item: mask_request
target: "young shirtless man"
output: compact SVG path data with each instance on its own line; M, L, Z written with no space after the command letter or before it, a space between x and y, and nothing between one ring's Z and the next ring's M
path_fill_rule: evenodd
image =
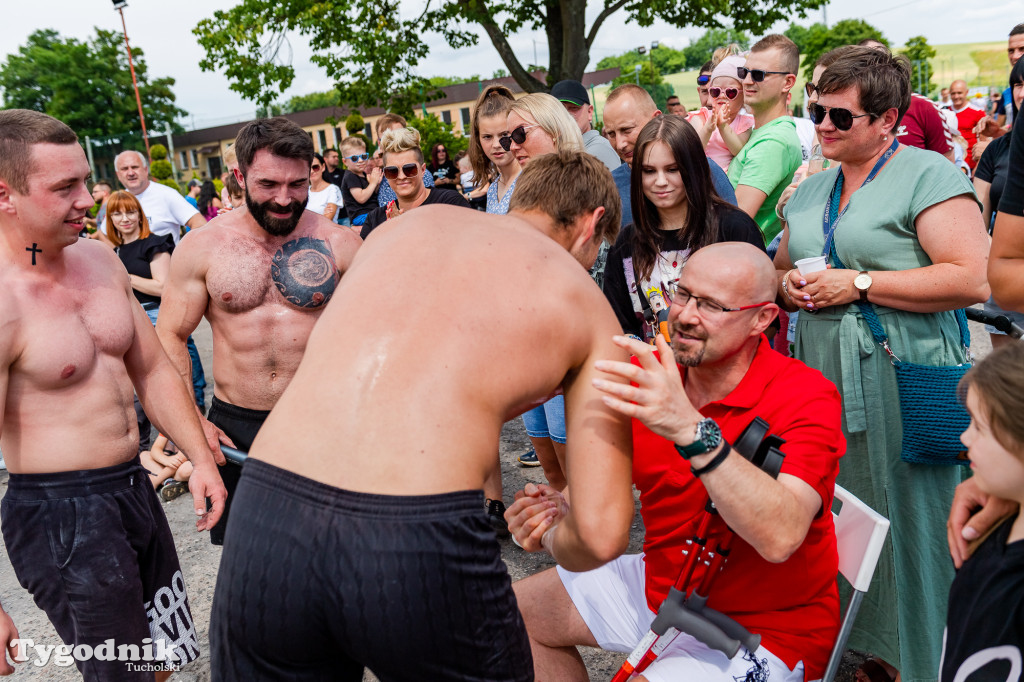
M503 423L562 389L566 396L569 440L567 475L574 507L560 524L543 524L519 538L527 550L547 549L561 565L595 568L624 551L633 514L628 421L603 405L592 383L596 358L626 359L611 339L620 330L609 305L587 273L603 238L613 241L619 222L617 192L604 164L583 152L539 156L520 176L509 216L488 216L447 206L426 206L385 223L361 251L338 294L311 335L301 366L254 444L236 495L236 512L222 559L211 624L213 679L361 680L364 665L383 679L440 679L533 680L529 646L494 532L484 514L482 486L492 467Z
M66 644L94 647L107 641L142 648L147 637L173 647L179 665L198 657L198 643L170 530L157 497L137 456L139 437L133 405L133 388L153 422L179 445L195 466L191 484L200 531L212 527L220 516L225 494L199 424L191 394L166 356L143 309L136 303L125 269L107 245L77 237L92 199L86 187L90 167L73 131L59 121L31 110L0 111L0 285L5 293L0 299L0 444L11 475L0 513L5 544L19 582L30 592ZM76 662L86 680L153 680L154 674L125 661L101 661L96 658ZM0 647L6 649L17 633L9 616L0 609ZM0 652L0 675L13 672ZM212 498L212 512L206 513L206 497Z
M238 165L234 173L245 193L246 211L233 211L218 218L205 229L192 232L175 251L157 325L157 334L187 384L192 380L185 341L205 315L212 329L215 392L208 418L202 421L211 449L218 450L218 440L247 451L262 424L295 373L311 331L362 241L356 235L319 215L305 211L313 146L308 134L286 118L256 120L240 130L235 143ZM228 462L220 470L230 496L220 523L211 532L211 542L222 545L233 493L241 468Z

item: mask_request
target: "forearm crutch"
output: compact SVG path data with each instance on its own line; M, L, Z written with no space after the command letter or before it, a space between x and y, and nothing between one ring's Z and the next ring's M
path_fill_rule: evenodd
M686 557L678 578L660 607L647 635L641 640L613 678L611 682L624 682L634 675L642 673L675 639L681 632L685 632L712 649L720 651L732 659L741 645L754 652L760 644L760 636L752 633L728 616L706 606L710 590L728 558L734 533L726 525L713 551L707 551L709 533L719 515L710 497L705 504L705 513L694 536L682 551ZM742 433L732 448L776 479L785 455L779 450L784 441L776 436L768 435L769 425L762 418L755 418ZM687 589L697 565L702 560L708 567L698 586L687 596Z

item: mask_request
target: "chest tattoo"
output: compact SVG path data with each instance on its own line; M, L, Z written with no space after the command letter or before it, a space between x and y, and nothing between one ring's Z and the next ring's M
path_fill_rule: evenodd
M317 308L327 304L334 292L339 277L333 255L326 241L309 237L302 237L283 244L273 257L271 265L271 273L275 286L283 297L294 306L305 308Z

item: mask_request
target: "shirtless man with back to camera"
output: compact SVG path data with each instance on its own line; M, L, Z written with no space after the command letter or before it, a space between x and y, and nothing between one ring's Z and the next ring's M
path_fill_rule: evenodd
M305 211L313 149L309 134L285 118L255 120L241 129L235 143L238 165L234 175L244 189L247 210L224 213L203 229L189 234L175 251L157 325L159 339L186 382L190 382L189 359L184 342L205 314L213 333L214 396L208 419L203 421L211 449L218 449L218 440L246 451L297 369L311 331L362 241L322 216ZM211 532L211 542L222 545L233 492L240 475L240 467L229 462L220 468L230 498L220 523Z
M611 340L620 331L608 302L588 274L603 238L613 240L619 224L618 196L607 167L583 152L541 155L520 175L509 216L487 216L456 207L426 206L385 223L363 247L312 335L300 367L254 444L236 495L236 513L223 554L211 621L213 679L361 680L365 665L382 679L451 679L532 680L529 646L495 535L483 509L483 483L492 469L503 423L564 389L568 432L567 473L574 507L560 523L553 523L555 507L517 538L527 550L548 549L557 561L576 570L605 563L626 549L633 510L630 475L631 442L628 421L605 406L592 384L597 358L626 358Z

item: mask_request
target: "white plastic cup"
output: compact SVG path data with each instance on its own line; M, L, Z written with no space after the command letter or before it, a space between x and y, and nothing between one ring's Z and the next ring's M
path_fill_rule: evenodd
M821 271L826 269L826 256L818 256L816 257L806 258L798 260L795 264L801 275L806 275L814 272Z

